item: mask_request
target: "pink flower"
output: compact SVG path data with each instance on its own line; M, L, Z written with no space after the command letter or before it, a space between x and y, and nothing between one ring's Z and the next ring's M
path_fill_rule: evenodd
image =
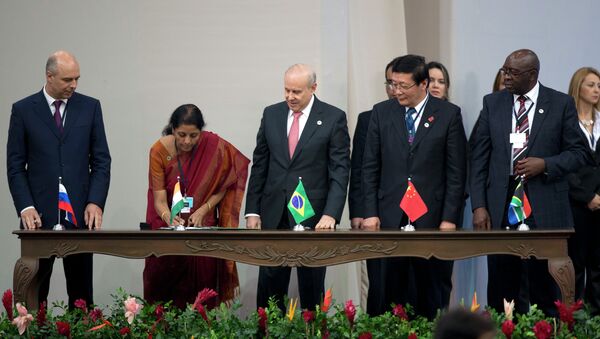
M20 336L24 333L28 326L33 320L33 317L30 313L29 315L27 310L21 303L17 303L16 305L17 313L18 311L18 316L13 319L12 322L18 329Z
M401 320L405 320L408 321L408 316L405 310L402 305L398 304L393 308L393 314Z
M346 316L349 322L351 327L353 326L356 310L355 306L353 304L352 300L348 300L345 305L344 310Z
M259 307L257 312L258 314L258 323L260 331L264 334L266 333L267 325L267 315L266 311L263 307Z
M575 303L572 304L568 307L560 301L556 300L555 304L559 312L559 316L561 321L567 324L570 331L572 332L575 321L573 315L573 313L583 307L583 301L579 300Z
M513 333L515 329L515 326L511 319L506 319L502 324L501 329L507 339L511 339Z
M154 313L156 317L156 320L159 321L163 319L164 315L164 307L161 305L157 305L155 309Z
M213 290L208 288L204 288L203 290L199 292L196 299L194 303L194 307L195 309L197 304L204 304L210 299L214 297L218 296L218 293Z
M309 310L305 310L302 314L304 320L306 324L313 322L315 319L315 314L314 312Z
M57 331L59 335L62 335L68 338L71 338L70 333L70 327L69 323L60 321L57 321L56 323Z
M358 339L372 339L372 334L369 332L364 332L359 335Z
M514 304L515 306L514 300L511 300L510 304L506 299L503 299L504 305L504 311L506 319L511 320L513 319Z
M329 331L326 328L322 333L322 334L321 338L324 339L329 339L330 335Z
M142 305L137 303L136 298L134 297L129 297L124 301L125 313L125 317L126 317L129 324L133 324L132 323L135 317L140 311L142 309Z
M75 308L81 309L84 313L87 313L87 304L85 300L83 299L77 299L74 303Z
M196 309L200 314L205 321L210 325L210 322L207 315L205 307L200 303L199 302L196 306Z
M131 333L131 331L129 327L124 327L120 329L119 332L122 336L124 336Z
M548 339L551 337L552 331L552 325L550 324L545 320L540 320L534 325L533 330L537 339Z
M13 297L12 290L8 289L4 292L4 293L2 297L2 302L7 314L8 319L12 322L14 318L13 301Z
M411 332L408 336L407 338L410 339L418 339L417 335L415 334L417 333Z
M46 314L46 302L41 302L43 303L40 303L39 309L36 316L37 323L39 327L41 327L45 325L47 321Z
M92 321L95 322L101 319L103 319L103 314L102 310L98 308L94 308L89 314Z

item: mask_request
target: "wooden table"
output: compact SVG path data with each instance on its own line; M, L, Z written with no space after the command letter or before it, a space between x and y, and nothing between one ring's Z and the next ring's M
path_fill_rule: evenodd
M296 232L289 230L279 230L213 229L209 230L173 231L102 230L96 231L75 230L71 231L25 230L14 231L21 241L21 256L14 265L13 288L16 301L25 301L29 307L36 308L38 304L39 281L38 276L38 258L60 257L78 253L94 253L131 258L145 258L150 256L175 255L198 255L228 259L248 264L267 266L327 266L380 257L411 256L427 258L434 257L442 259L461 259L490 254L510 254L525 258L535 257L548 260L549 271L561 289L563 302L572 303L574 298L574 268L567 251L567 240L574 230L543 230L523 232L515 231L476 231L462 230L450 232L442 232L435 230L421 230L414 232L345 230Z

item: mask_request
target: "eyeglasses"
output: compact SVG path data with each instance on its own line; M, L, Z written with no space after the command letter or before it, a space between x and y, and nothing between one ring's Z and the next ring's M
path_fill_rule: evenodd
M410 85L403 83L394 83L391 81L389 81L384 83L386 87L390 90L407 90L413 87L417 84L416 82L411 85Z
M516 70L518 69L506 68L500 68L500 70L499 70L503 76L509 75L514 77L518 77L523 74L532 71L537 71L537 69L535 68L531 68L527 70L522 71Z

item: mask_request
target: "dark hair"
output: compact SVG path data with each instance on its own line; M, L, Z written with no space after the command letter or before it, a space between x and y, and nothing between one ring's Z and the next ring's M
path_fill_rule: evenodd
M432 61L427 64L427 68L429 72L430 69L439 69L442 73L445 81L446 87L448 90L450 87L450 79L448 71L445 66L441 63L436 61Z
M411 54L403 56L396 58L392 67L392 72L397 73L408 73L412 74L412 79L418 84L425 80L428 86L429 81L429 77L427 65L424 56L412 55Z
M174 112L172 113L167 126L163 130L162 135L173 135L173 130L177 128L182 125L195 125L201 131L205 125L205 123L202 114L199 108L192 104L185 104L176 108Z
M457 308L441 316L437 322L434 332L434 339L454 339L458 338L465 339L477 339L482 335L491 332L495 332L496 330L494 323L489 319L480 314L474 313L461 308Z
M384 71L384 76L386 76L386 81L387 80L387 76L386 75L388 70L392 68L394 64L400 57L396 57L387 64Z

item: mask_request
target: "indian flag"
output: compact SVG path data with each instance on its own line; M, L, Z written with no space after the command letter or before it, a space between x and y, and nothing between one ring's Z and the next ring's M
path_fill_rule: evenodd
M184 200L182 194L181 195L180 184L178 180L174 188L172 203L171 208L171 215L170 224L174 223L173 222L174 217L181 212L181 211L184 207Z

